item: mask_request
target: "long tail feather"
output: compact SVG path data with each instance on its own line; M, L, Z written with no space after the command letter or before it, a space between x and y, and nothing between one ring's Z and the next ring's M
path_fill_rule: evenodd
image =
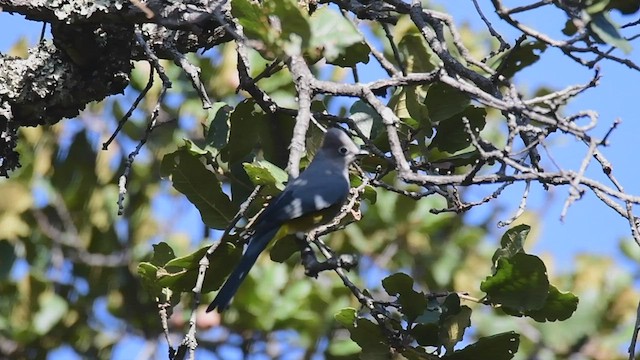
M214 299L205 311L209 312L217 308L219 313L225 310L228 305L252 267L255 263L258 257L267 246L271 239L275 236L279 229L278 227L261 234L254 234L248 246L239 263L223 285Z

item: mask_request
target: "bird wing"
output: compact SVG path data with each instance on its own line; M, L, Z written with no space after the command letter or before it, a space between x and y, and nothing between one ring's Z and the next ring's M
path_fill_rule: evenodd
M320 174L312 168L309 168L297 178L291 181L280 195L269 204L256 223L258 227L265 228L277 227L290 220L316 213L343 203L347 198L349 191L349 184L347 179L341 174L332 174L330 169L325 169Z

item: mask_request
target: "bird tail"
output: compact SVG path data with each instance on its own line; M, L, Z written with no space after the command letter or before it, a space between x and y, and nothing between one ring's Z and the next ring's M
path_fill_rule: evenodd
M263 233L257 233L253 235L246 250L239 263L223 285L214 299L205 312L209 312L217 308L219 313L225 310L231 300L255 263L258 257L267 246L272 238L275 236L280 227L275 228Z

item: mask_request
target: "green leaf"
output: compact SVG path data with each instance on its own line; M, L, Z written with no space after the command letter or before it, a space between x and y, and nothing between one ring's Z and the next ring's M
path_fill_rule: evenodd
M409 332L412 337L416 340L419 345L424 346L441 346L441 341L439 333L440 329L439 325L436 323L419 323L414 326Z
M289 154L289 147L292 137L295 124L295 117L287 114L280 113L275 116L264 117L260 125L259 132L257 135L260 141L261 149L260 147L262 157L280 168L286 168Z
M205 246L190 254L173 259L164 266L157 270L155 282L157 286L170 288L174 291L188 292L192 290L198 275L199 263L209 248L209 246ZM236 247L229 241L225 241L216 248L213 254L209 256L209 260L210 264L205 274L205 281L203 285L203 292L211 291L220 287L226 277L236 265L242 253L242 248Z
M221 149L228 144L230 115L233 108L225 103L223 102L217 102L212 105L210 112L215 114L210 123L207 131L205 140L207 144L217 149Z
M432 170L442 174L451 173L458 167L475 164L480 158L480 154L478 150L474 149L470 151L454 155L444 152L439 151L437 148L433 148L428 151L427 157L430 161Z
M544 305L541 309L525 312L524 315L530 317L539 322L554 321L563 321L571 317L573 313L577 310L579 300L577 296L569 292L565 293L560 292L555 286L551 285L549 288L549 293Z
M512 254L520 252L524 252L523 246L526 239L531 229L530 225L524 224L519 224L507 230L501 239L501 246L506 249L510 249Z
M223 149L222 156L223 161L234 163L244 160L252 151L257 144L261 133L265 131L265 127L266 115L253 100L245 100L237 105L231 114L230 119L230 127L229 140L227 146Z
M395 90L390 99L387 105L398 117L402 122L413 129L419 128L419 124L417 120L411 118L411 116L407 108L407 87L402 87Z
M243 166L248 176L255 185L272 186L280 190L283 190L288 179L288 174L283 170L271 163L265 160L261 160L250 163L244 163Z
M342 309L334 315L334 319L343 326L347 328L352 328L355 324L357 317L357 309L349 307Z
M163 266L166 268L189 269L194 269L198 267L200 261L204 256L209 248L209 245L201 248L194 252L184 256L176 257L172 259Z
M430 72L440 65L440 60L427 45L423 37L417 33L409 33L402 38L398 44L398 48L401 55L401 58L405 60L406 69L408 73Z
M456 315L461 311L460 297L456 293L452 293L447 296L441 306L443 310L441 317Z
M262 41L268 44L272 43L273 34L272 32L272 28L269 24L268 13L259 5L250 0L231 0L232 14L238 21L243 28L243 34L249 38Z
M370 185L368 185L364 187L364 192L361 196L368 201L372 205L376 203L377 201L377 194L376 188Z
M414 319L423 314L427 306L427 297L422 293L416 292L413 288L413 280L409 275L402 273L396 273L382 280L382 286L389 295L397 295L399 303L402 307L402 313L410 320Z
M493 256L492 261L495 264L498 259L502 257L511 257L518 253L524 253L524 243L530 231L531 227L525 224L520 224L509 229L504 233L501 239L501 248L497 249Z
M358 63L368 63L369 59L370 49L366 44L363 37L354 26L353 24L336 11L328 7L322 7L312 14L310 21L313 36L310 43L311 47L322 49L323 55L328 63L343 67L353 67Z
M335 57L331 59L331 54L327 54L325 47L325 58L327 58L327 62L334 65L342 67L347 67L354 68L358 63L362 63L367 64L369 61L369 56L371 52L370 48L366 43L362 42L357 42L345 48L342 52L338 53Z
M602 12L591 15L591 20L588 24L596 39L620 49L626 54L629 54L632 50L631 44L620 34L618 25L612 20L607 12Z
M428 109L428 115L432 123L436 124L464 111L470 103L470 99L468 95L444 83L437 83L429 87L424 103Z
M414 130L422 128L425 131L424 136L429 137L433 134L431 122L429 120L429 115L427 107L423 104L425 96L425 92L424 87L418 86L406 86L396 90L389 100L388 106L400 119L403 124Z
M231 202L221 189L221 185L215 174L208 170L201 161L184 147L181 148L175 152L165 155L161 164L161 174L164 176L170 176L173 184L174 188L186 196L189 201L194 204L200 213L203 221L207 226L216 229L223 229L227 227L230 221L235 215L237 208Z
M186 150L193 155L197 156L206 155L207 157L211 157L212 155L210 152L201 148L191 141L186 139L184 139L185 143L186 144L180 148L182 148Z
M382 285L385 290L388 294L393 296L402 294L413 291L413 279L408 275L404 273L396 273L389 276L382 280Z
M380 115L368 104L361 100L354 102L349 111L350 115L349 118L353 120L363 134L370 139L374 139L383 131L384 127L382 119Z
M282 263L289 259L292 255L299 251L300 249L294 234L291 234L277 240L274 244L270 251L270 259L276 262Z
M430 109L425 104L427 93L427 86L406 86L406 108L411 118L416 120L420 123L422 127L429 130L424 136L429 137L433 134L432 125L430 121ZM432 88L428 87L429 91Z
M367 319L359 318L356 322L356 326L349 329L351 335L351 339L357 343L362 349L361 358L377 360L377 359L386 360L390 358L390 349L381 333L380 328L375 324Z
M281 31L279 38L286 43L295 42L292 36L300 38L302 47L305 48L308 46L311 36L311 30L307 13L302 11L296 0L266 0L263 5L270 10L270 15L274 15L279 18ZM270 31L274 31L272 26Z
M568 19L565 23L565 25L563 29L562 28L562 33L568 36L573 36L578 30L573 21L573 19Z
M158 296L160 291L160 286L156 283L158 267L154 265L149 262L141 262L137 268L137 273L140 278L142 282L144 287L154 296Z
M539 53L542 53L546 48L546 44L538 41L533 41L529 42L524 42L519 46L515 47L509 51L502 54L491 64L491 67L496 69L501 68L501 73L506 79L510 79L518 72L524 68L529 66L538 61L540 57Z
M510 308L519 313L524 313L528 311L541 309L544 305L549 293L549 282L547 276L546 268L543 262L536 256L523 253L518 253L509 258L503 257L499 258L495 274L486 278L481 284L481 290L487 293L487 298L492 304Z
M463 349L444 356L442 359L451 360L474 360L486 358L489 353L492 360L508 360L513 358L519 347L520 335L510 330L510 332L508 332L480 338L476 343L469 345Z
M465 117L468 119L472 132L478 136L479 132L484 128L486 121L485 122L486 109L473 106L470 106L461 113L439 123L436 128L436 134L428 148L436 147L441 151L452 153L465 149L472 143L466 130L462 119Z
M377 194L376 188L370 185L366 185L364 188L364 193L362 194L362 198L366 200L371 204L375 204L377 200ZM358 176L350 176L350 186L353 188L360 186L363 182L361 178Z
M234 245L235 240L230 237L227 241L221 240L222 242L209 257L210 265L206 272L205 281L203 285L203 292L207 292L221 287L229 273L233 270L238 263L243 253L243 247ZM190 271L191 277L185 276L187 287L185 291L191 291L197 277L197 268ZM202 249L197 252L197 255L192 258L197 259L201 258L199 253Z

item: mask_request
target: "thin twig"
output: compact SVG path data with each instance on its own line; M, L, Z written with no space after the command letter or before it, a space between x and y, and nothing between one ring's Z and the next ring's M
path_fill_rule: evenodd
M186 56L179 52L175 47L171 46L170 50L176 64L183 69L186 74L187 74L200 98L202 103L203 109L210 109L212 105L211 101L206 91L206 88L200 79L201 69L193 64L188 60Z
M137 42L144 48L148 61L157 72L162 82L162 87L155 107L152 113L147 127L143 136L134 150L128 156L125 165L124 171L119 180L118 215L123 215L124 211L124 198L127 191L126 187L131 168L136 157L148 139L155 127L159 114L161 105L168 89L172 86L171 82L165 73L163 67L161 66L158 58L153 52L143 37L140 29L136 27L135 34Z
M491 35L497 39L500 45L498 49L490 54L487 58L493 56L497 53L499 53L510 48L510 46L503 38L493 27L489 20L485 16L477 1L478 0L472 0L475 8L480 17L487 27Z
M385 35L389 42L393 54L397 64L403 76L407 76L407 72L402 59L400 55L400 53L396 45L390 30L387 24L385 23L381 23L381 25L385 33Z
M132 115L134 111L142 100L146 95L153 85L153 80L155 72L154 68L150 66L149 73L149 78L145 87L140 93L127 112L119 121L116 129L111 135L108 140L104 142L102 146L102 150L107 150L109 145L111 144L124 125Z

